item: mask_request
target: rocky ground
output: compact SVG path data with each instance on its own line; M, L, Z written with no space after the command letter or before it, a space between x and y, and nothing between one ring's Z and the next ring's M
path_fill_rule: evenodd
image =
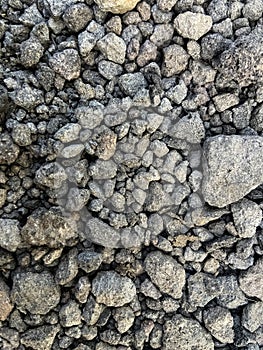
M262 234L263 184L263 0L94 0L0 0L0 288L0 349L71 350L161 350L263 349L263 238Z

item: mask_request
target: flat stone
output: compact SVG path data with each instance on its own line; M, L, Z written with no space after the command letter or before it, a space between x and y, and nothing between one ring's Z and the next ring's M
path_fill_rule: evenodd
M0 219L0 246L5 249L12 252L15 252L21 242L21 235L19 225L19 221L11 219Z
M250 267L247 271L241 273L239 280L240 287L245 294L251 297L256 297L263 301L263 281L262 277L263 265L263 259L261 258L256 262L254 266Z
M101 272L97 274L92 283L92 292L95 296L98 303L102 303L108 306L119 307L129 303L132 301L136 294L136 288L132 280L127 277L123 277L117 273L113 271L108 271L106 272Z
M225 93L225 94L218 95L213 98L214 103L216 108L218 112L222 112L238 104L239 102L239 98L237 95L229 93Z
M77 51L74 49L66 49L60 52L57 52L49 59L49 63L51 67L55 72L59 74L65 79L69 81L78 78L80 74L81 67L81 63L80 58Z
M4 281L3 279L0 279L0 321L4 321L7 319L13 308L12 301L11 303L10 296L10 290L8 286Z
M50 350L54 341L56 335L59 331L59 326L55 325L45 325L43 326L37 327L33 329L30 329L22 334L21 337L21 343L25 346L34 350Z
M176 299L180 298L182 295L182 290L184 286L185 282L185 272L182 266L174 260L171 256L161 253L163 252L156 251L148 254L144 262L145 266L145 270L150 277L152 282L159 288L161 292L169 295Z
M211 333L214 337L222 343L234 343L234 332L233 327L234 323L233 318L229 310L219 306L214 307L203 311L203 318L205 326Z
M13 281L13 285L11 293L11 297L12 301L16 304L17 308L23 312L29 311L30 313L35 314L44 315L57 306L60 300L60 289L55 282L53 276L48 272L45 271L40 273L27 272L23 272L15 274Z
M95 2L99 7L101 10L106 12L108 11L117 14L121 14L127 12L131 10L136 6L139 1L140 0L95 0Z
M205 141L204 148L203 177L202 191L204 199L212 206L223 207L241 199L252 190L259 186L263 181L263 138L256 136L241 136L237 135L229 136L222 135L210 138Z
M201 326L199 322L190 318L187 318L180 315L177 315L170 320L165 322L164 327L163 345L162 350L169 350L173 349L180 350L192 350L196 348L199 350L214 350L214 344L212 338L208 332Z
M262 211L259 205L252 201L245 198L240 201L236 203L232 204L231 209L233 216L235 226L237 230L239 236L243 238L249 238L254 236L257 228L260 224L262 220Z
M190 39L197 40L199 39L209 31L212 27L212 19L210 16L202 14L203 13L195 13L188 11L178 15L175 19L174 24L175 28L179 34L185 38Z

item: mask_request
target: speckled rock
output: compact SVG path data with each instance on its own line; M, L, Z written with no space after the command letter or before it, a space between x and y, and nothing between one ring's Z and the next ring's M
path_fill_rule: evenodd
M105 272L101 272L97 274L92 283L92 293L95 295L97 302L104 304L108 306L118 307L130 303L136 294L136 289L134 284L131 279L127 277L123 277L117 273L113 271L107 271Z
M127 12L131 10L136 6L139 1L140 0L95 0L96 3L102 11L108 11L113 13L120 14Z

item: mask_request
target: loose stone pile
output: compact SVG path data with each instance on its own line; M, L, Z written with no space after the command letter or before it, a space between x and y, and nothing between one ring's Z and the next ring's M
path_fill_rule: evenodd
M263 349L263 238L262 234L263 184L263 0L130 0L2 0L0 8L0 297L0 349L71 350L206 350Z

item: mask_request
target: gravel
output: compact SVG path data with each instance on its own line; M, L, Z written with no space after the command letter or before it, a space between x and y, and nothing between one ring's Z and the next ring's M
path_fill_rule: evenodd
M221 349L229 350L238 349L261 350L263 343L262 308L262 259L263 253L262 224L263 192L262 153L263 109L262 0L233 1L223 0L44 0L38 1L2 0L1 5L0 34L1 44L0 83L0 349L72 350Z

